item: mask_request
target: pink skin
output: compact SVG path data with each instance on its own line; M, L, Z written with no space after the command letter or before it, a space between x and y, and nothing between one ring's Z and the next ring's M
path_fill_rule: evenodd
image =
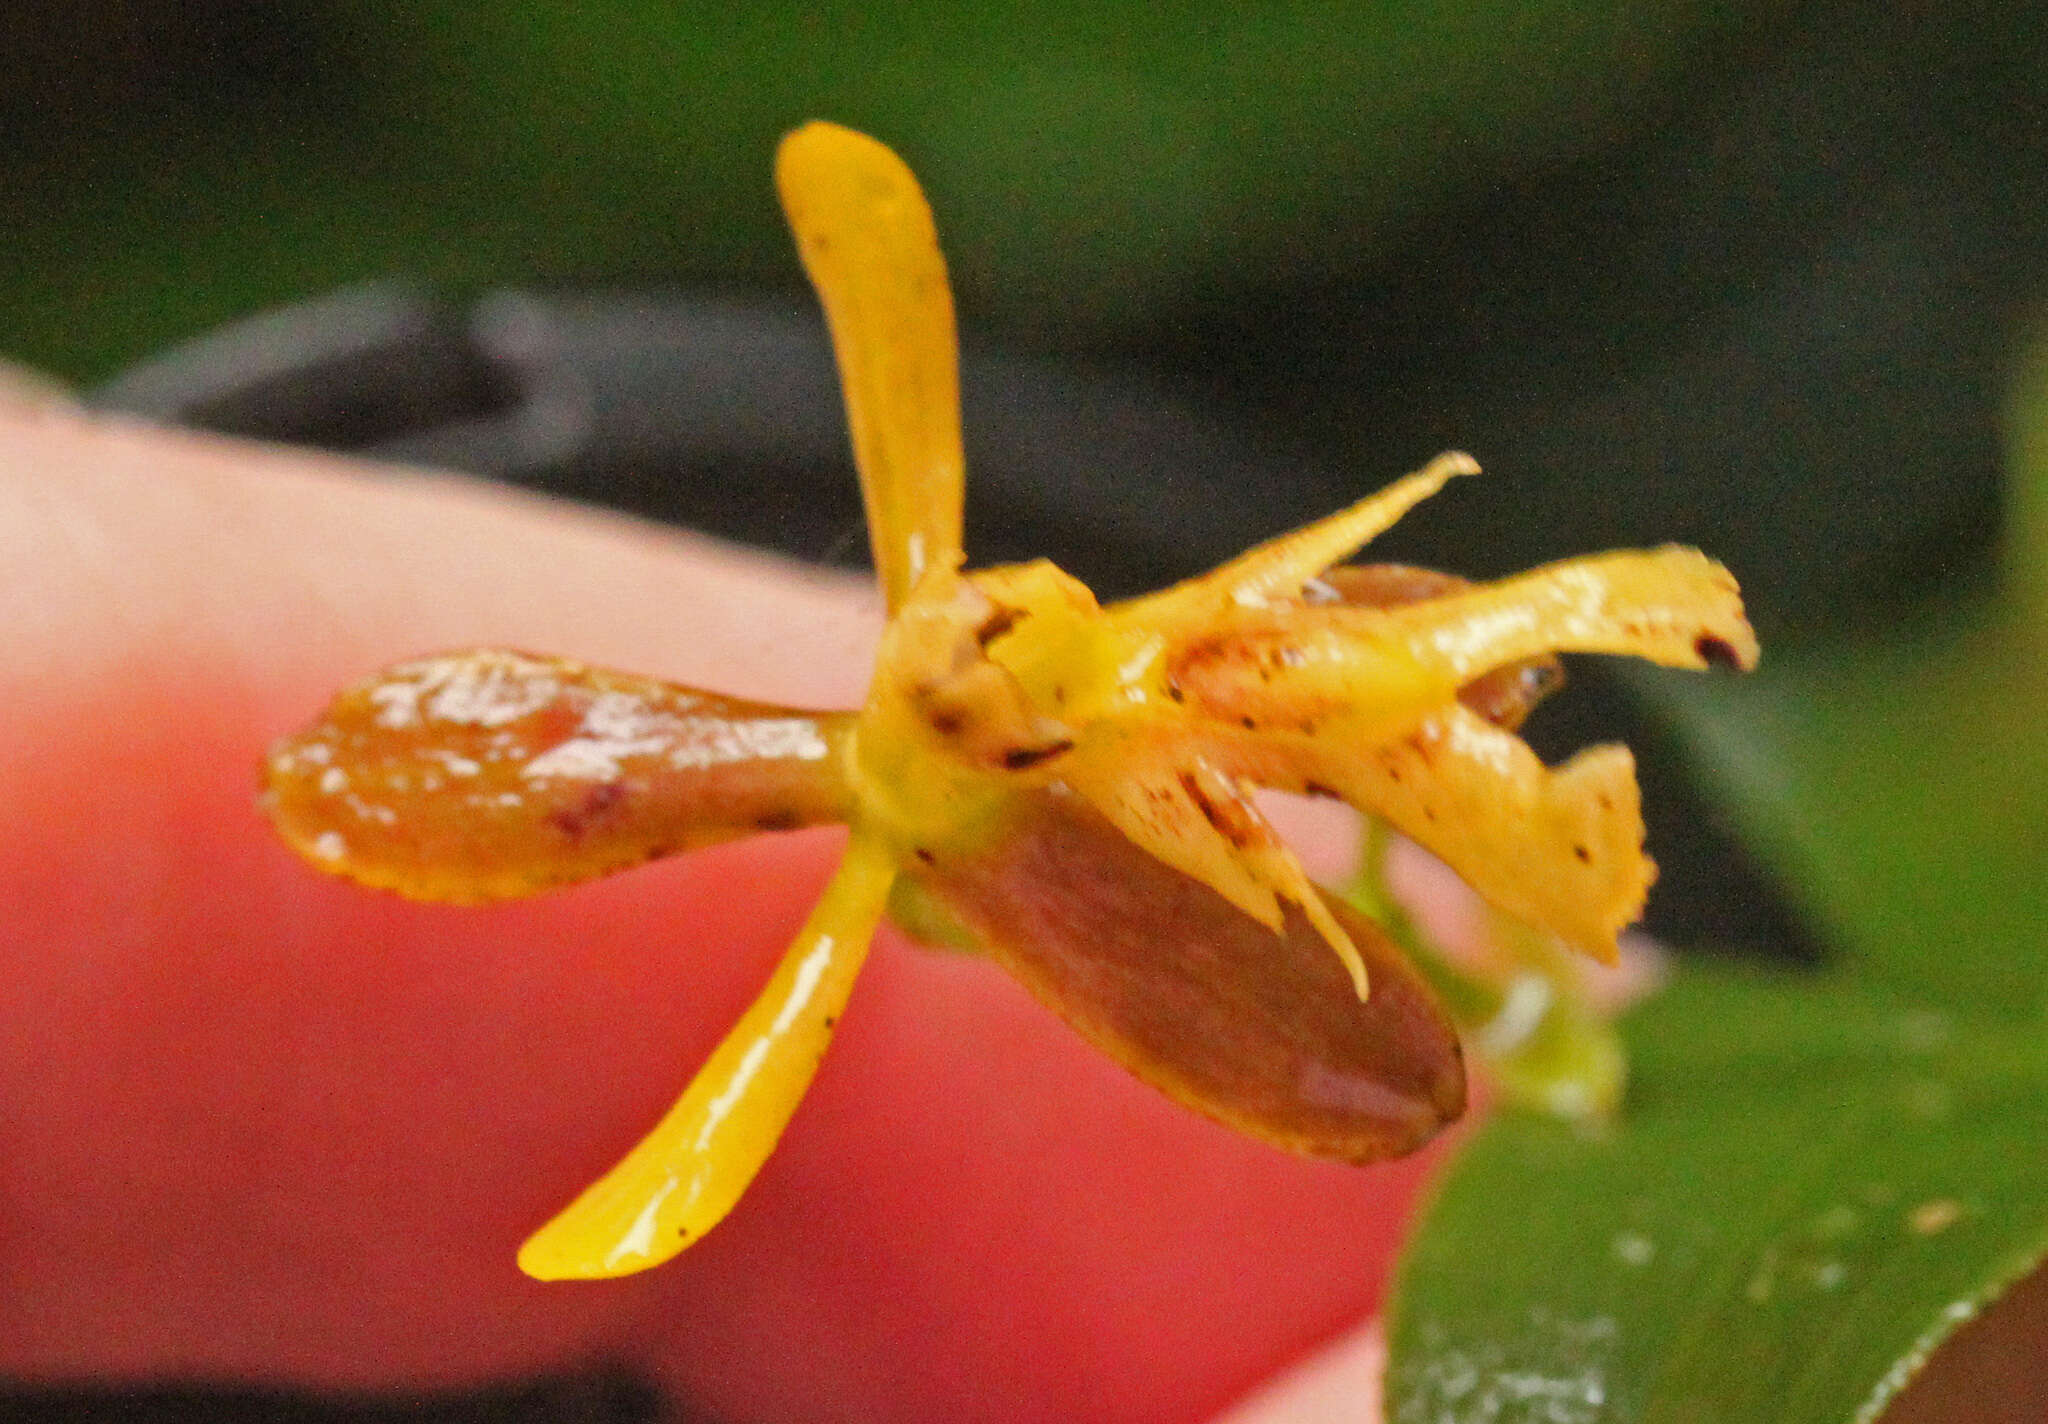
M516 1273L517 1243L649 1126L763 979L828 872L837 832L758 838L526 903L481 910L411 905L316 876L274 842L253 805L254 770L268 740L311 719L335 688L398 658L455 646L508 643L785 702L846 705L859 695L878 616L866 589L696 540L439 477L383 475L343 461L0 410L0 607L8 611L0 834L0 1374L37 1380L207 1378L375 1388L475 1382L607 1357L637 1364L721 1418L1201 1420L1371 1313L1426 1159L1364 1171L1292 1159L1177 1109L1090 1051L987 964L882 939L815 1088L778 1153L733 1218L669 1268L615 1283L543 1286Z

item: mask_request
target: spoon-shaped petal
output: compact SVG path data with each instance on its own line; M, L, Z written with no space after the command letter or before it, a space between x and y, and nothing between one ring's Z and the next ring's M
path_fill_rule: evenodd
M424 658L387 669L339 695L317 723L274 747L265 765L265 806L282 837L314 865L365 884L428 900L467 903L524 895L742 835L848 819L853 801L842 770L851 714L802 711L719 696L650 678L504 650L479 650Z

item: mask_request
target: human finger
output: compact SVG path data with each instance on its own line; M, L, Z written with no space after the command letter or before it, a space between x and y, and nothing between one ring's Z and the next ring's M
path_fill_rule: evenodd
M11 1149L0 1165L0 1264L20 1286L0 1298L0 1369L33 1376L209 1375L356 1386L459 1382L606 1355L640 1359L680 1392L746 1417L1196 1417L1372 1307L1418 1166L1362 1171L1290 1159L1181 1112L1090 1053L985 964L881 941L814 1092L741 1210L671 1268L626 1282L546 1287L516 1275L516 1243L643 1132L739 1012L807 911L836 851L832 832L758 838L531 902L479 911L413 906L319 879L275 846L253 809L252 770L266 743L315 712L333 688L394 659L460 644L524 645L779 702L847 704L857 696L876 615L867 593L711 544L455 481L45 415L0 426L0 582L12 617L0 773L14 809L0 836L12 970L0 988L0 1051Z

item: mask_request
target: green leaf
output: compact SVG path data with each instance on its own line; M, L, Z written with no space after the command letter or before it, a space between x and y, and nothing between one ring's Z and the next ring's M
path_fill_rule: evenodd
M1504 1116L1478 1135L1455 1165L1402 1268L1392 1320L1388 1418L1396 1424L1768 1421L1772 1424L1835 1424L1873 1418L1931 1349L2048 1249L2048 1039L2039 1026L1967 1018L1895 993L1811 977L1692 968L1626 1025L1635 1079L1623 1122L1596 1134L1533 1115Z
M2043 927L2048 925L2048 877L2039 872L2048 843L2048 723L2048 625L2018 606L1986 601L1902 620L1878 640L1775 656L1747 686L1708 684L1669 698L1665 709L1692 742L1705 777L1857 973L1961 1010L2037 1020L2048 1000L2048 974L2043 973Z
M2013 404L2012 514L2002 569L1970 598L1880 619L1860 642L1769 652L1764 673L1740 683L1643 682L1690 744L1727 812L1776 864L1838 951L1827 972L1788 978L1695 966L1626 1025L1634 1082L1619 1121L1599 1137L1531 1117L1503 1115L1476 1135L1410 1247L1395 1300L1389 1394L1392 1420L1840 1424L1872 1420L1937 1344L2048 1253L2048 883L2042 872L2048 786L2048 345L2023 362Z

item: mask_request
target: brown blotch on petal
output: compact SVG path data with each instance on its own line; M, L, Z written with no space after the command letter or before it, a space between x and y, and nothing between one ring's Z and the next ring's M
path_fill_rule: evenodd
M1402 606L1463 591L1471 587L1471 582L1459 576L1416 566L1382 563L1344 565L1328 570L1321 580L1342 603L1360 607L1384 608Z
M1018 610L998 604L984 621L976 628L974 636L978 645L985 650L993 641L1012 629L1023 615Z
M1015 771L1027 770L1071 750L1074 744L1072 740L1063 738L1044 745L1013 748L1001 755L1001 763L1006 770Z
M1695 642L1695 650L1709 667L1719 670L1740 670L1742 666L1741 658L1733 645L1726 640L1712 634L1702 634Z
M1183 790L1210 826L1232 844L1240 848L1247 848L1263 840L1256 828L1238 807L1212 797L1194 772L1182 772L1178 779Z
M1555 657L1542 657L1512 664L1493 670L1461 688L1458 695L1462 704L1489 722L1510 731L1517 730L1540 702L1563 685L1566 678L1561 665Z
M1464 1110L1464 1074L1457 1034L1412 966L1378 927L1337 901L1329 906L1366 961L1373 993L1361 1003L1341 962L1298 908L1289 907L1277 936L1207 886L1169 867L1128 841L1080 797L1045 790L1020 798L1007 833L935 870L907 869L1004 967L1091 1041L1170 1096L1231 1126L1293 1151L1360 1163L1413 1151Z
M627 795L626 787L620 782L613 781L592 785L575 805L558 808L548 816L549 822L571 840L580 839L596 825L610 817L619 810Z

